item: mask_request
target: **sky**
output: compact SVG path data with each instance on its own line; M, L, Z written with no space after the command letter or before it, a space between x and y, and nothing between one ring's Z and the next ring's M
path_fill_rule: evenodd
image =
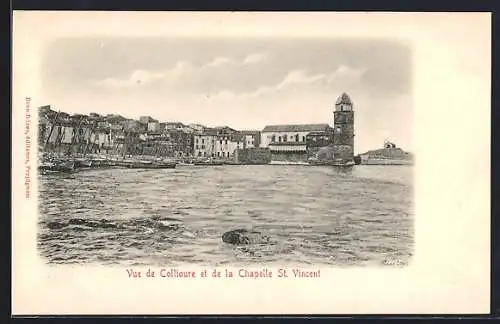
M333 111L336 98L346 91L354 102L355 118L355 152L360 153L370 149L380 148L387 138L409 152L412 148L412 51L406 45L390 39L367 39L263 37L199 37L178 36L147 38L143 37L61 38L49 43L41 59L43 103L51 105L54 109L72 113L120 114L129 118L148 116L164 121L176 121L217 126L227 125L237 129L261 129L270 124L311 123L327 123L333 126Z

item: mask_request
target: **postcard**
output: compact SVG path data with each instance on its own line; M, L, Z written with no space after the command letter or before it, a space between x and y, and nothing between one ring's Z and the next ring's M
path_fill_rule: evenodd
M13 315L132 314L180 315L187 314L476 314L490 312L490 159L491 17L490 13L238 12L171 12L15 11L13 15L12 200L12 311Z

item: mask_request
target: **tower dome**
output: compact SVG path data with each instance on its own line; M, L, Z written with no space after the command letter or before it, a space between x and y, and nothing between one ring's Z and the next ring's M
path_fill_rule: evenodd
M336 106L336 110L345 111L353 110L352 109L353 104L351 99L348 94L344 92L344 93L337 98L335 105Z
M352 102L348 94L344 92L343 94L338 97L336 101L336 105L344 104L351 105L352 105Z

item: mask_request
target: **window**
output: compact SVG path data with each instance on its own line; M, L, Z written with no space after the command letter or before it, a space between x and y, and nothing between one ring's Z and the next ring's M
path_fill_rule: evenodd
M196 138L195 141L196 145L198 142L198 138Z
M299 142L299 134L296 134L295 137L295 141L298 142Z
M202 145L201 148L204 149L205 149L205 145Z
M198 152L198 156L201 156L201 152L199 150Z
M278 142L282 142L282 138L280 135L278 138Z
M220 144L222 145L223 144L223 140L220 140Z
M227 157L231 156L230 155L229 151L228 153L227 151Z
M302 141L305 142L306 141L306 137L304 136L302 136Z
M219 157L220 156L220 152L217 152L217 156Z
M195 147L196 151L198 149L198 145L196 145Z
M226 146L228 144L228 140L226 138L225 142Z
M283 142L287 142L287 135L284 135L283 138Z

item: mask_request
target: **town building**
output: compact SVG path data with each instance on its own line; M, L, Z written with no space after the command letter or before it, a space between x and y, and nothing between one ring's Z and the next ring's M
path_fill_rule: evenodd
M154 120L155 121L149 121L147 124L147 131L150 132L160 132L160 123L158 121Z
M215 157L216 151L215 147L218 135L216 129L206 129L201 133L193 135L194 143L194 147L193 152L194 157Z
M160 157L173 156L172 144L168 137L164 134L160 132L149 132L141 137L142 151L142 155Z
M332 132L331 127L327 124L294 124L290 125L271 125L267 126L262 130L260 147L268 147L271 153L273 161L285 161L302 162L307 160L308 153L307 146L307 136L312 133L323 134L328 134ZM316 136L310 137L311 139Z
M182 123L178 122L166 122L165 124L165 128L167 131L172 130L180 130L184 128L186 126Z
M215 129L217 133L217 137L215 145L215 151L216 157L224 159L229 159L234 158L235 151L238 149L239 143L243 143L243 139L241 137L240 133L236 130L226 126L216 127Z
M136 120L131 119L127 119L122 123L123 127L126 132L142 132L147 130L146 126L147 124L142 123Z
M194 137L191 133L180 130L175 129L167 131L168 137L172 145L172 152L173 156L178 157L188 157L193 155L193 143Z
M260 131L256 130L242 130L244 131L239 131L242 136L242 147L239 148L249 148L260 147L261 135Z
M196 124L192 123L193 124L189 124L188 127L192 129L195 133L199 133L203 132L206 128L205 126L200 124Z
M119 123L110 123L109 126L111 130L117 132L115 131L120 131L124 129L123 125Z
M149 124L147 123L151 122L156 120L154 119L150 116L140 116L139 121L140 123L145 124Z

